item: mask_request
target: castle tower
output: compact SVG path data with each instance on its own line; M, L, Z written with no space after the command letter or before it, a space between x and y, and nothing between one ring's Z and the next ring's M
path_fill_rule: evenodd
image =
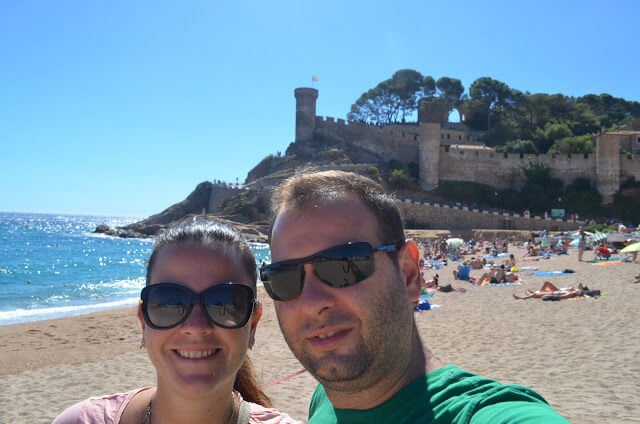
M318 96L318 90L313 88L295 88L294 93L296 100L296 132L295 141L308 141L312 139L314 134L316 119L316 100Z
M613 200L613 195L619 190L620 184L620 170L621 166L620 157L620 143L619 136L615 134L600 133L596 137L596 187L598 191L602 196L603 204L610 204Z
M437 188L439 184L440 125L436 123L420 123L419 156L419 168L420 186L425 190L431 190Z

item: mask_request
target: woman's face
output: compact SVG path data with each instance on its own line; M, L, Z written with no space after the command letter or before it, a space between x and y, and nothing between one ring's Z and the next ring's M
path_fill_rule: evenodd
M225 329L212 324L205 316L199 304L195 304L187 320L181 324L168 330L158 330L148 327L143 320L140 308L138 312L149 356L157 371L159 387L171 387L173 391L201 395L216 389L231 390L237 372L245 358L249 341L254 335L259 314L254 311L251 319L244 327L236 329ZM186 244L179 244L162 248L157 254L156 260L150 276L150 284L165 283L170 282L179 284L199 293L216 284L231 282L238 283L253 287L238 255L230 249L205 248Z

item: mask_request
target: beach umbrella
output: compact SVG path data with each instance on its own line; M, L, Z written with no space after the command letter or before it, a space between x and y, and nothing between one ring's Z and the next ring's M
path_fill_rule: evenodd
M580 237L575 237L569 244L569 246L575 247L579 246Z
M620 253L623 253L636 252L640 251L640 242L636 242L627 246L621 250L620 249Z
M465 241L459 238L451 238L446 240L446 243L448 247L453 248L457 247L463 244L464 242Z
M606 233L596 232L589 237L588 241L593 244L596 244L603 240L606 240L607 236Z

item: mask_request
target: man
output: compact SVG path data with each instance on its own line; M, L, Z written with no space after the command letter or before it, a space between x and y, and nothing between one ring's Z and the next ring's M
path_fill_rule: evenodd
M320 383L311 400L309 423L489 423L524 422L567 423L538 394L522 386L507 386L442 363L422 344L411 307L420 297L420 275L417 246L411 241L405 241L403 226L397 206L378 184L360 175L335 171L294 176L281 185L273 195L270 241L273 262L261 268L261 278L269 295L273 298L280 327L292 352Z
M602 243L600 243L596 254L595 259L600 259L609 260L609 259L611 255L611 251Z

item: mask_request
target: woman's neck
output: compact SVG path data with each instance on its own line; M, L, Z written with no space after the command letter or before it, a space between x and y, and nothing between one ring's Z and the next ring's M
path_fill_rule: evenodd
M172 391L164 389L159 385L158 389L151 405L151 424L160 424L176 423L185 424L228 424L234 412L239 407L239 402L229 387L195 397L185 396L181 393L176 393Z

